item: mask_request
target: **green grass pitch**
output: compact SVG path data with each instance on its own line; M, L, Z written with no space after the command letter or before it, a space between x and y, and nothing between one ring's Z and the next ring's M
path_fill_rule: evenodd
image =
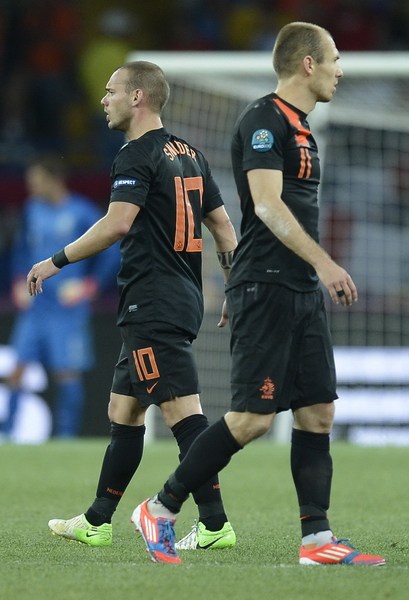
M255 442L233 458L231 463L221 474L222 492L229 517L235 528L238 540L236 547L226 551L186 551L181 553L184 564L175 566L155 564L148 559L142 540L136 536L130 523L130 514L137 503L157 491L176 463L177 451L173 440L147 444L141 467L122 500L114 517L114 542L111 548L93 548L53 537L47 527L48 519L58 517L67 518L83 512L94 498L97 478L107 440L54 441L38 446L0 445L0 506L1 510L0 549L0 600L135 600L154 600L166 597L178 600L224 599L241 600L298 600L326 598L333 600L399 600L408 597L409 575L409 503L408 448L365 448L334 442L332 452L335 466L330 521L337 537L349 537L360 550L384 555L388 563L383 567L301 567L297 560L300 537L296 499L289 468L289 448L266 439ZM177 535L184 535L189 529L195 516L195 505L189 499L177 521Z

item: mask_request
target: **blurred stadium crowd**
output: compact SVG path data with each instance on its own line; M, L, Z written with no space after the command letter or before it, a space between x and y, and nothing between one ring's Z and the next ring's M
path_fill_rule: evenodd
M113 152L112 146L117 140L106 141L99 102L108 76L113 68L124 60L129 50L244 50L271 49L276 33L285 23L295 19L311 21L330 29L340 50L401 50L409 48L409 0L291 0L186 0L138 2L123 0L119 3L103 0L0 0L0 58L3 86L0 116L0 167L19 165L32 150L62 150L72 163L92 167L107 163Z
M374 50L407 49L409 45L409 0L313 0L307 3L301 0L190 0L135 2L124 0L120 4L98 0L0 0L0 58L4 91L1 97L0 138L0 166L20 163L32 149L64 151L72 162L90 166L110 158L112 153L106 143L96 144L93 135L100 135L100 99L111 68L123 61L129 49L188 50L228 50L271 49L277 31L286 22L293 20L309 20L329 28L341 50Z

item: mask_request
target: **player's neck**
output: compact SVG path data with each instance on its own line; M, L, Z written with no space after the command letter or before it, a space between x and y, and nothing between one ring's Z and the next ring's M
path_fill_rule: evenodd
M138 122L132 122L129 129L126 133L126 137L130 140L134 140L139 138L148 132L154 130L162 128L163 126L160 116L154 114L150 114L143 119Z
M307 87L302 85L300 81L292 78L287 80L279 81L275 93L282 99L307 114L311 112L315 108L316 102L316 98L312 96L311 92Z

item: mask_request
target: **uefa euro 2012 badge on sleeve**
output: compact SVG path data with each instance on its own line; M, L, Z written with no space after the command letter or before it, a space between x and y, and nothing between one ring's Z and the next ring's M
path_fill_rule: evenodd
M252 137L252 147L254 151L261 152L266 152L272 148L274 141L274 137L271 131L264 129L260 129L255 131Z

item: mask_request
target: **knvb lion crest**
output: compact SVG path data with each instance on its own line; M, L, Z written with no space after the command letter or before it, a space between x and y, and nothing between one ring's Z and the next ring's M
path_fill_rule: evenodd
M275 386L270 377L267 377L264 381L262 386L258 389L261 393L261 399L272 400L274 399L274 396Z

